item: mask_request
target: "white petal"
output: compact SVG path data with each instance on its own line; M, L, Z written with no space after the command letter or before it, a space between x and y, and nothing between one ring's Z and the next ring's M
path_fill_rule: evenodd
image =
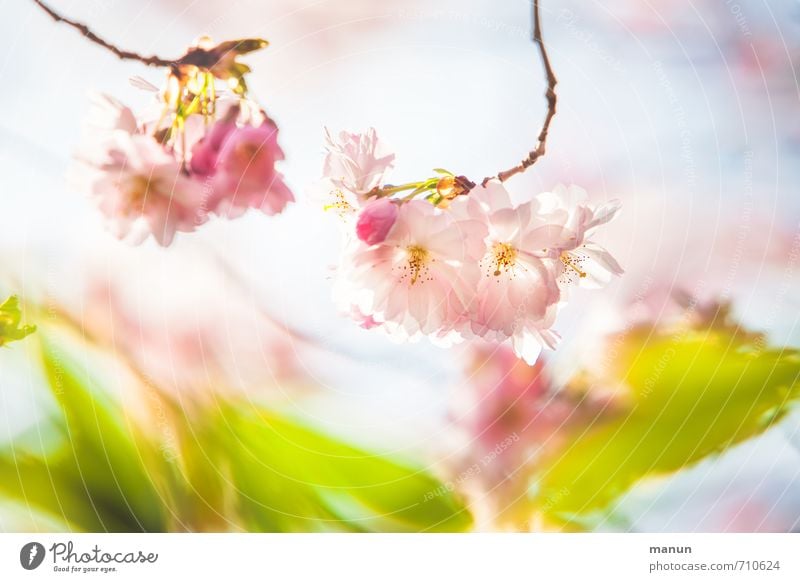
M617 261L607 250L593 242L588 242L584 247L584 253L592 260L597 262L600 266L614 275L623 275L624 271Z
M511 208L512 205L509 193L501 182L495 179L490 181L484 186L478 186L470 193L470 197L474 197L479 200L486 210L491 211L498 210L502 208Z
M587 231L596 227L610 222L616 215L621 208L622 204L621 200L617 199L614 199L603 205L602 205L595 210L593 218L586 228Z
M542 345L536 336L528 333L523 333L513 336L512 341L513 348L516 355L521 358L529 365L534 365L542 351Z

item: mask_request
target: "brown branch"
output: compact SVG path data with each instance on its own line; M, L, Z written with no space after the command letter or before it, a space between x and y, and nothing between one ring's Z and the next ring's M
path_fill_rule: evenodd
M55 22L62 22L74 28L90 41L106 49L114 54L119 58L123 60L135 60L148 66L159 67L173 67L177 62L173 60L168 60L155 56L146 57L134 52L123 50L98 36L88 28L85 24L63 17L40 0L33 0L36 4L50 16Z
M499 172L496 176L502 183L515 175L523 172L546 153L546 142L551 122L556 113L557 96L555 92L557 81L550 62L546 48L543 42L540 19L539 0L534 0L532 7L533 31L532 40L538 47L547 81L547 89L545 94L547 102L547 113L541 130L538 136L538 142L536 148L529 153L519 164L509 169ZM482 183L484 185L495 176L485 177Z

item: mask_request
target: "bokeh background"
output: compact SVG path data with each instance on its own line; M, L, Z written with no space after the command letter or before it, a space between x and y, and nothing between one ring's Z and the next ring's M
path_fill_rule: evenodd
M330 298L330 268L337 260L339 237L335 222L303 194L321 173L323 127L357 131L373 126L398 154L392 181L414 180L441 166L476 179L511 165L533 146L545 111L543 74L530 35L530 4L524 0L335 0L216 1L51 0L54 7L127 49L176 57L201 33L219 40L256 35L270 40L268 50L249 56L251 93L279 123L287 158L283 170L299 201L277 218L251 213L235 221L216 220L164 250L151 242L131 248L109 236L92 204L65 180L92 91L105 92L140 110L152 97L127 82L137 75L159 86L163 72L117 59L46 17L31 1L1 1L0 165L3 178L0 224L0 290L20 295L40 337L66 336L77 367L96 391L112 396L108 409L156 443L169 436L163 406L182 422L175 458L191 443L200 456L216 438L193 431L197 413L239 401L365 451L364 455L415 467L440 485L416 485L418 522L407 529L434 529L444 521L427 497L465 507L471 517L444 529L585 529L621 531L793 531L800 522L800 415L792 412L797 356L784 348L800 345L800 82L800 5L796 0L543 1L544 36L558 80L559 105L545 156L526 174L508 183L518 201L563 182L581 185L596 202L621 197L624 211L601 238L627 271L606 290L578 293L557 321L564 343L532 369L517 363L501 348L463 344L447 350L421 343L401 346L338 315ZM39 502L25 493L26 478L16 469L32 434L43 457L55 407L41 362L42 339L33 336L0 352L0 439L12 453L1 478L17 482L0 502L0 530L136 529L140 521L105 520L80 470L81 500ZM724 409L731 433L706 443L682 424L660 426L658 418L681 398L663 397L652 424L697 446L664 462L676 442L646 441L647 421L629 435L595 472L571 473L562 463L588 464L598 451L571 447L598 427L630 426L624 373L609 381L606 368L648 366L651 382L686 397L684 414L691 424L713 424ZM155 520L150 529L325 530L304 503L337 506L321 523L346 523L343 494L351 484L322 486L323 494L290 504L295 487L287 482L264 495L245 494L257 507L287 503L277 514L301 516L299 522L237 519L250 510L233 500L246 489L233 478L219 486L237 493L197 490L187 503L213 509L192 519ZM746 363L715 377L736 349L648 359L649 339L676 324L700 333L701 342L739 342L745 328L777 355L760 376ZM360 521L354 510L350 521L375 530L404 529L390 521ZM207 457L211 474L226 476L225 452ZM691 394L705 394L713 382L720 398L699 409ZM753 408L726 409L733 397L758 405L759 423L750 424ZM119 495L105 502L110 515L131 496L114 478ZM268 470L277 466L267 451L248 460ZM85 504L92 520L71 516L69 505ZM377 483L404 482L367 467ZM167 470L143 461L143 476ZM298 488L315 480L307 474L293 477ZM639 441L635 471L624 472ZM161 497L168 514L181 503ZM584 493L604 490L602 504Z

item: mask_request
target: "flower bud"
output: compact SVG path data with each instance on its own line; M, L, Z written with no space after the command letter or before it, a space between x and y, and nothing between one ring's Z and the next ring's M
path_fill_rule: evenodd
M450 175L447 175L440 178L437 184L436 189L439 195L443 198L447 199L453 196L455 191L456 185L454 177Z
M366 205L360 214L356 226L356 232L359 239L369 245L379 244L385 240L396 221L398 214L398 208L397 204L388 199L378 199Z

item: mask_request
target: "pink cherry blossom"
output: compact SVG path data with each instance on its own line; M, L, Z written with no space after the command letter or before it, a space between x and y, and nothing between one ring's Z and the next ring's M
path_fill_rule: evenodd
M549 220L563 225L562 233L558 240L548 245L544 255L558 259L557 268L559 286L563 289L570 286L579 286L589 288L601 288L608 284L612 277L623 274L623 270L614 257L602 246L591 240L591 236L598 227L608 223L615 217L621 206L620 201L614 200L595 208L588 205L586 192L575 186L558 186L550 193L540 194L537 198Z
M284 159L284 154L277 142L277 128L268 120L258 126L236 127L228 131L224 137L216 161L214 179L215 196L211 202L212 208L215 213L232 217L242 214L249 208L257 208L269 215L280 213L288 203L294 201L294 196L283 180L283 176L275 167L276 162Z
M554 422L546 422L552 415L543 413L552 397L550 377L541 358L533 366L523 363L508 347L481 345L474 347L469 379L472 394L466 411L462 413L463 423L480 448L481 452L490 450L509 436L516 434L524 443L546 439L554 429L564 421L560 414ZM520 461L515 455L513 461Z
M463 440L455 459L451 472L470 477L469 482L461 484L472 490L485 506L486 518L508 527L527 529L531 513L529 494L540 458L557 453L574 440L575 429L595 421L603 414L614 414L618 409L616 396L587 392L579 386L563 386L556 382L549 362L542 357L532 367L519 359L508 346L477 343L472 348L468 362L465 385L451 404L450 417L460 429ZM479 462L481 469L477 474L468 470Z
M356 226L356 232L359 239L369 245L379 244L385 240L396 221L399 212L398 204L386 198L382 198L369 203L364 207L359 216Z
M385 151L372 128L365 134L341 133L337 141L328 133L324 177L315 190L327 197L327 206L344 219L344 246L334 286L334 298L341 311L366 327L379 327L398 340L413 340L423 336L443 345L471 337L511 345L516 355L533 366L543 347L554 348L560 336L552 329L573 272L587 283L597 283L623 271L609 253L590 239L595 229L611 220L620 206L615 202L595 209L584 203L582 190L559 188L515 206L500 180L492 180L444 199L435 180L411 183L388 189L384 177L395 157ZM403 198L374 198L393 192L404 192ZM431 184L436 184L438 197L423 194L432 190Z
M388 152L387 148L378 138L374 128L370 128L365 134L354 134L343 131L339 133L338 140L334 139L326 128L326 144L327 154L324 162L323 175L331 179L335 186L363 196L382 184L385 174L393 165L395 155Z
M342 281L338 284L339 300L356 306L363 316L369 316L391 335L399 339L416 339L424 335L436 339L450 337L468 312L479 277L478 262L484 249L485 225L476 219L457 220L451 215L422 200L414 200L400 206L396 222L383 242L371 246L359 241L347 245L337 277Z
M310 194L312 198L336 213L348 229L356 218L369 193L383 184L386 174L393 166L395 157L379 139L374 128L370 128L366 133L360 134L341 132L335 139L326 128L326 154L323 166L323 178L312 186Z
M191 173L197 177L205 177L214 175L220 151L225 141L238 125L247 126L261 126L267 118L256 104L246 99L219 98L215 104L217 119L209 127L203 117L198 115L190 116L185 121L185 130L188 150L191 154L190 165ZM176 142L176 146L182 145Z
M164 111L164 103L158 103L158 111L150 111L140 121L130 109L112 97L100 95L94 97L86 125L86 139L76 155L77 164L69 172L81 190L91 192L117 236L138 243L151 234L164 246L170 245L176 231L188 232L206 221L209 213L234 218L251 208L257 208L270 215L280 212L295 198L274 165L285 157L278 143L276 126L256 104L244 98L220 98L215 104L218 120L209 125L202 114L190 114L180 118L175 110Z
M217 160L223 144L226 139L236 128L235 120L225 118L217 121L211 125L204 137L197 142L192 149L192 153L190 165L191 171L195 176L204 177L213 175L216 171Z
M88 161L82 164L83 178L88 181L90 191L102 213L106 216L115 235L138 244L150 234L163 246L169 246L176 232L190 232L206 220L203 201L203 192L200 184L189 179L183 172L180 163L149 136L116 132L107 144L104 154L96 156L94 163Z
M470 193L467 212L475 215L476 211L484 214L488 229L483 255L480 262L481 274L471 317L471 332L477 336L499 342L510 340L516 353L530 364L535 363L543 346L554 348L558 337L550 328L555 321L560 295L556 279L556 260L537 255L536 251L561 240L563 228L558 224L550 223L538 213L538 202L530 201L515 207L511 203L509 194L499 181L490 181L484 186L477 187Z

